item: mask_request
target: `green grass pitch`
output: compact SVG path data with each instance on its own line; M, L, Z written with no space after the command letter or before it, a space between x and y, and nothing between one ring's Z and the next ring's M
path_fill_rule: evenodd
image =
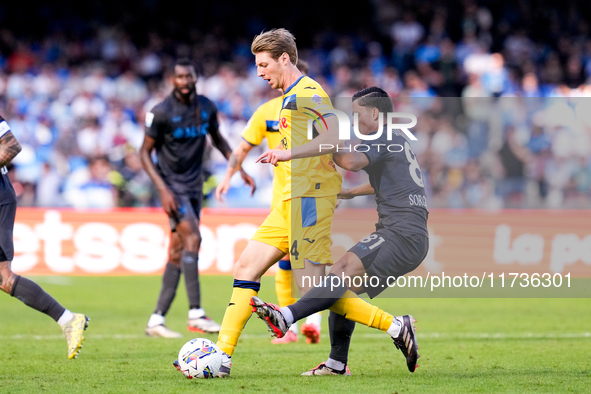
M327 317L323 316L322 339L319 345L307 345L301 336L298 344L272 345L264 323L253 317L247 325L234 356L231 379L187 380L173 368L172 363L182 345L191 338L201 336L216 340L216 336L188 333L185 328L187 303L182 283L167 319L167 326L184 333L184 339L155 339L144 336L144 327L155 304L160 285L160 276L146 277L34 277L36 281L71 311L86 313L91 319L83 349L77 360L66 359L66 345L59 328L52 320L4 294L0 295L0 393L89 393L168 393L195 392L236 393L259 392L286 393L346 393L375 392L379 393L538 392L591 392L591 302L587 299L380 299L375 303L393 314L412 314L416 317L421 357L417 372L409 374L403 357L384 333L357 325L352 342L349 363L353 377L299 377L300 373L325 360L329 351ZM204 306L211 317L220 323L231 292L232 278L228 276L202 276L202 295ZM264 299L275 300L273 277L265 277L260 295Z

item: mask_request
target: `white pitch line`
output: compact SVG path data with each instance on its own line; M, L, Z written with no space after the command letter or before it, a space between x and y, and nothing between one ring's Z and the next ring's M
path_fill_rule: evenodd
M58 340L62 340L65 338L61 335L28 335L16 334L18 335L4 336L0 336L0 340ZM112 335L92 334L85 333L85 339L91 338L92 339L125 339L123 340L132 339L136 339L144 337L142 336L133 334L129 335L117 334Z
M584 332L582 333L565 333L561 334L531 333L519 333L515 334L505 333L464 333L460 334L440 333L418 333L417 335L418 339L439 339L443 340L456 339L536 339L557 339L580 338L591 338L591 332ZM360 334L354 334L354 337L369 338L383 338L385 334L377 333L362 333ZM245 334L240 337L243 338L260 338L260 335ZM268 334L264 337L271 337Z
M422 333L418 334L418 339L433 339L437 340L462 339L566 339L591 338L591 332L584 332L582 333L566 333L556 334L534 333L519 333L515 334L499 333L466 333L460 334L438 333ZM148 338L144 335L128 334L116 334L110 335L85 333L86 340L100 339L113 340L122 340ZM64 340L63 336L59 335L8 335L0 336L0 340ZM241 339L253 339L270 338L269 334L242 334ZM365 334L354 334L354 337L369 338L382 338L386 335L377 333L369 333Z

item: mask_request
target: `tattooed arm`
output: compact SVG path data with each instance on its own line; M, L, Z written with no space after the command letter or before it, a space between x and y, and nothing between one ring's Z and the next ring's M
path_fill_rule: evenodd
M223 201L222 196L227 193L230 187L230 181L232 177L237 171L241 170L241 166L246 156L253 146L245 141L243 140L237 148L229 155L228 160L228 164L225 176L216 189L215 195L218 201ZM251 190L251 196L254 192L254 189Z
M5 166L9 164L18 153L23 149L11 131L7 131L0 139L0 168Z

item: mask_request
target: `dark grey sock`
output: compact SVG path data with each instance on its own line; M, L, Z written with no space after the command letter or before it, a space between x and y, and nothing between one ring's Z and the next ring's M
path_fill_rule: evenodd
M341 315L331 311L329 315L329 329L331 344L330 358L337 361L347 364L349 348L351 337L355 327L355 322L347 319Z
M181 273L180 267L177 266L168 262L165 269L162 279L162 287L158 299L156 309L154 313L165 316L169 309L175 297Z
M48 315L57 322L65 310L58 302L34 282L24 277L17 276L11 292L11 296L15 297L28 306L36 310Z
M295 322L312 314L329 308L337 302L344 295L347 290L346 284L341 281L339 277L333 274L329 274L320 286L315 287L308 291L304 297L288 307L292 312ZM340 280L332 280L332 276Z
M181 269L185 278L185 283L189 304L190 309L196 309L200 308L200 288L198 268L198 252L183 251L181 255Z

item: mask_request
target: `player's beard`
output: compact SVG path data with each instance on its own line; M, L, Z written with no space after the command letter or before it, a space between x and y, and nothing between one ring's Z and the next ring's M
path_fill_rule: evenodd
M196 91L195 87L191 86L187 88L189 89L188 93L184 93L181 91L185 88L177 89L176 90L177 95L188 102L189 102L195 97Z

